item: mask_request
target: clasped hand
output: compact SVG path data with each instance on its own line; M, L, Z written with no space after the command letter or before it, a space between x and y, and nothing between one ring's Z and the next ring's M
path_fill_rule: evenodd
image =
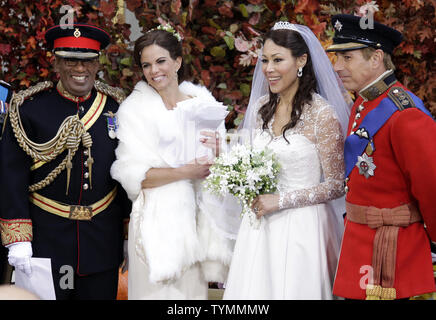
M279 203L279 195L277 194L263 194L265 195L260 195L255 198L252 203L251 208L256 215L259 220L263 215L269 214L278 210L279 208L278 201Z
M203 179L207 177L210 173L209 169L210 167L213 163L209 161L208 157L206 156L202 156L204 157L197 158L191 161L185 165L184 164L183 169L187 178L195 180L196 179Z

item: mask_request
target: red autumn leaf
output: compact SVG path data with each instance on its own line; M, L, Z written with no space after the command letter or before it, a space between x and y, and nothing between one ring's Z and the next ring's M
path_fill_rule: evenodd
M42 68L40 73L39 76L43 78L47 77L49 73L49 71L47 69L43 68Z
M202 42L195 38L192 38L192 41L193 43L200 52L203 52L205 48L205 46Z
M233 18L233 12L230 7L226 5L222 5L218 10L220 14L226 17Z
M116 2L112 1L101 0L100 3L100 10L103 14L104 16L108 17L112 17L112 16L115 12L116 6Z
M308 4L309 0L300 0L295 7L294 11L296 14L301 13L303 13L305 10Z
M402 51L405 53L409 54L413 54L414 52L414 46L411 44L406 44L402 47Z
M432 30L429 28L425 28L422 30L418 31L420 41L422 42L426 39L432 39L433 37L433 30Z
M142 1L140 0L126 0L126 6L129 10L133 12L142 5Z
M211 79L210 74L211 73L207 70L202 70L201 73L201 78L203 81L206 87L208 87L210 84Z
M232 92L225 94L225 97L233 100L237 100L242 99L243 96L241 92L239 91L232 91Z
M205 5L206 7L215 8L216 6L217 0L205 0Z
M215 73L224 72L225 70L226 69L222 66L212 65L214 66L210 66L209 68L210 72Z
M28 45L33 49L37 48L36 47L36 41L35 37L32 36L28 38L27 41Z
M8 55L11 51L11 46L10 44L6 44L0 43L0 54L3 55Z
M201 29L203 33L208 34L215 36L216 34L217 29L213 27L207 26L203 26Z
M27 79L22 79L20 82L20 86L22 86L29 87L30 85L30 81Z
M256 36L254 37L260 36L260 33L255 30L247 23L243 23L242 28L247 32L253 36Z
M281 8L280 2L279 1L271 0L267 0L266 3L265 3L269 10L271 10L273 12L278 12Z
M312 32L316 35L319 35L323 33L326 28L326 22L321 22L323 23L316 24L311 26L311 28Z

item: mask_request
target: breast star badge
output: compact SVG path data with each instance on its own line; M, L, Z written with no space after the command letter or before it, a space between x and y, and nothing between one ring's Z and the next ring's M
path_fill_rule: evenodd
M356 162L356 166L359 170L359 174L364 175L366 179L370 177L370 176L374 176L374 171L376 168L376 166L373 161L373 158L368 156L365 152L362 156L358 156L358 161Z

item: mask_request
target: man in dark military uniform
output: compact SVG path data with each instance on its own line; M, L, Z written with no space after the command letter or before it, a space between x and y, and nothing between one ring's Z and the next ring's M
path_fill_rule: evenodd
M95 80L99 65L98 59L100 50L106 47L110 41L109 35L100 28L83 24L54 26L46 31L45 38L55 55L54 67L59 76L59 81L55 86L50 82L44 82L14 95L10 105L8 118L0 147L0 214L0 222L2 242L9 250L8 258L10 264L31 276L32 272L31 257L51 258L56 299L115 299L117 294L118 272L123 256L123 242L124 220L130 214L131 206L124 190L110 177L110 167L115 158L114 151L117 145L115 113L124 96L121 90L109 87Z
M12 90L10 85L2 80L0 80L0 143L1 141L3 132L4 124L7 118L7 112L9 103L12 96ZM9 279L10 269L7 263L7 250L4 246L0 246L0 283L6 283L11 280Z
M334 67L347 89L354 92L357 98L352 109L345 146L346 182L346 221L340 257L333 291L334 295L354 299L400 299L435 291L430 244L436 241L436 213L434 199L436 187L436 124L420 99L396 80L391 55L394 49L402 40L402 35L395 30L375 21L374 28L360 28L361 17L347 15L332 16L332 23L335 29L334 44L327 51L335 51L338 59Z

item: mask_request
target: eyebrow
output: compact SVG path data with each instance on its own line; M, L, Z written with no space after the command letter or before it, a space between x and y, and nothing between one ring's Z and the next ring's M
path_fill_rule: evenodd
M158 58L154 61L158 61L160 59L165 58L165 59L168 57L163 56ZM146 61L142 62L141 61L141 65L142 65L146 63L150 63Z
M273 57L277 55L280 55L282 53L275 53L274 55L273 53L271 57ZM266 57L263 53L262 56L262 57Z

